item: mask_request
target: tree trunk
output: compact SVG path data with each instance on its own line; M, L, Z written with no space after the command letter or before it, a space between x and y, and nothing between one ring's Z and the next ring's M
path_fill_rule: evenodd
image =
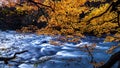
M118 68L120 68L120 59L118 62Z
M100 67L98 68L110 68L118 61L119 61L118 68L120 68L120 51L112 55L108 61L103 65Z
M120 12L118 12L118 25L120 28Z

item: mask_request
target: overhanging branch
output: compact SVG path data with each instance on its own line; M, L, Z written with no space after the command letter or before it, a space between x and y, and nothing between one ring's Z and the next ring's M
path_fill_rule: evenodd
M88 24L87 22L88 25L92 19L93 21L93 19L101 16L107 12L113 4L112 2L109 7L102 13L89 19L88 21L87 19Z
M0 57L0 61L4 61L5 64L8 64L8 60L9 61L16 58L16 55L19 54L26 52L28 52L28 50L23 50L25 51L17 52L11 57Z
M30 2L37 6L39 8L41 7L39 5L52 9L53 12L55 10L50 6L42 4L43 3L36 2L32 0L28 0L28 2Z

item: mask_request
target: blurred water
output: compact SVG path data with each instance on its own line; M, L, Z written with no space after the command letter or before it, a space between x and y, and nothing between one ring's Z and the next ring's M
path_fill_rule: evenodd
M104 38L99 38L92 36L88 36L85 38L80 40L82 41L76 44L75 44L64 42L61 43L63 44L57 45L50 44L50 41L56 37L54 37L45 35L27 34L21 34L14 31L0 31L0 56L8 57L9 56L14 56L12 55L16 52L19 52L24 50L28 50L29 51L21 54L18 54L16 58L8 62L10 64L5 65L3 61L0 61L0 68L92 68L93 66L94 65L90 64L91 57L90 56L86 50L87 49L83 46L86 44L89 46L92 46L92 43L96 43L97 46L95 48L92 53L96 61L100 62L103 61L107 61L111 54L107 54L106 52L107 48L108 50L111 46L116 45L120 42L103 42L104 40ZM61 41L54 40L54 41L61 42ZM114 51L117 52L118 50Z

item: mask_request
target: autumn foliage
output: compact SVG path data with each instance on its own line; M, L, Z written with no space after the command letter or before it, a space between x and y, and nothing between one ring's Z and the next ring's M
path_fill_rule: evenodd
M110 9L107 8L109 7L112 1L106 2L109 0L100 0L102 1L96 0L43 0L37 1L39 0L33 0L37 3L32 3L26 0L27 1L21 4L23 6L18 5L15 7L17 12L21 13L25 12L25 15L22 15L25 17L22 17L23 19L22 23L30 23L28 24L30 25L21 27L21 28L23 32L30 31L30 33L32 29L29 28L36 28L32 30L39 34L56 34L67 35L82 36L85 34L90 34L95 35L100 37L101 36L106 35L115 34L115 36L111 37L106 37L113 40L110 41L114 41L116 40L119 41L120 37L120 28L118 24L117 17L117 12L115 11L110 11L111 7ZM88 4L91 3L91 2L95 4L95 5ZM117 34L117 39L115 39ZM107 9L108 9L108 11L106 11ZM108 41L107 39L106 41ZM45 27L42 27L43 26Z

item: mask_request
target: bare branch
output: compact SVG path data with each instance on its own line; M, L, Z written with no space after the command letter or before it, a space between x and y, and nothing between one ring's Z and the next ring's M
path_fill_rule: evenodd
M4 61L5 64L8 64L8 60L9 61L16 58L16 55L19 54L26 52L28 52L28 50L23 50L25 51L17 52L11 57L0 57L0 61Z
M96 63L96 60L95 62L94 57L90 51L87 45L85 45L85 49L86 48L88 52L91 57L91 63ZM96 68L94 65L92 66L95 68Z

